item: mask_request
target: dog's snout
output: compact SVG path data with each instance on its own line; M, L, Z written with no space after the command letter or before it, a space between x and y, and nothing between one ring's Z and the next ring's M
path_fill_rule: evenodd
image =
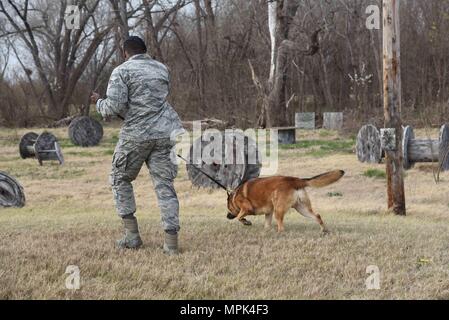
M227 214L227 218L230 220L234 219L237 217L235 216L231 213L230 212Z

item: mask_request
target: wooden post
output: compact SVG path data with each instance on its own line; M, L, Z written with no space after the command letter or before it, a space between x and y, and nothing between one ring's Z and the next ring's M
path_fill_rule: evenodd
M383 68L384 104L385 128L391 128L395 130L395 138L393 150L385 150L386 158L387 187L388 199L388 208L392 210L395 214L402 215L406 214L403 172L402 137L403 133L402 129L401 112L401 83L400 60L400 29L399 14L400 0L383 0Z

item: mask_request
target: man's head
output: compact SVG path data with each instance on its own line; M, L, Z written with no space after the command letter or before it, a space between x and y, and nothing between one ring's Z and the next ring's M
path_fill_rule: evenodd
M139 37L135 36L131 36L124 42L123 51L124 49L125 59L127 59L138 54L144 54L147 52L147 48L144 41Z

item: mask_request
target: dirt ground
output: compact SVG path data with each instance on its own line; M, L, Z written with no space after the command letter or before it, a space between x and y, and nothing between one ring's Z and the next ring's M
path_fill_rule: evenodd
M249 217L254 226L248 227L226 219L226 194L221 190L211 191L194 189L186 175L185 167L181 166L176 182L181 208L182 229L180 234L181 256L166 257L161 250L163 236L157 204L147 170L143 168L135 184L139 220L145 247L138 251L119 251L114 246L115 240L121 236L121 223L115 212L108 177L113 149L118 135L118 129L106 127L104 139L100 146L86 149L73 146L67 138L66 129L51 130L60 138L66 161L64 167L50 162L40 168L35 159L22 160L17 152L21 134L31 130L0 130L0 169L17 178L25 188L27 203L23 209L0 209L0 299L325 299L449 299L449 173L442 173L440 183L435 184L432 164L421 164L406 172L407 217L398 217L386 211L386 180L382 176L368 177L365 173L371 169L380 173L386 166L359 163L353 151L353 139L325 131L303 132L298 133L299 145L291 149L281 149L279 155L279 174L308 177L335 169L345 170L346 174L340 182L325 189L309 189L314 208L323 218L332 233L322 237L318 225L291 210L285 221L286 231L282 234L263 228L264 217ZM82 287L77 291L66 289L66 268L71 265L79 266ZM369 265L378 266L380 273L380 290L367 290L365 282L369 275L365 272Z

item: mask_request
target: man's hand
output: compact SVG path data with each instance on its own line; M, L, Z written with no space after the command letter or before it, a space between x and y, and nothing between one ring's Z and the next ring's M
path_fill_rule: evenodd
M96 104L97 102L100 98L100 94L96 93L97 92L92 92L90 99L93 104Z

